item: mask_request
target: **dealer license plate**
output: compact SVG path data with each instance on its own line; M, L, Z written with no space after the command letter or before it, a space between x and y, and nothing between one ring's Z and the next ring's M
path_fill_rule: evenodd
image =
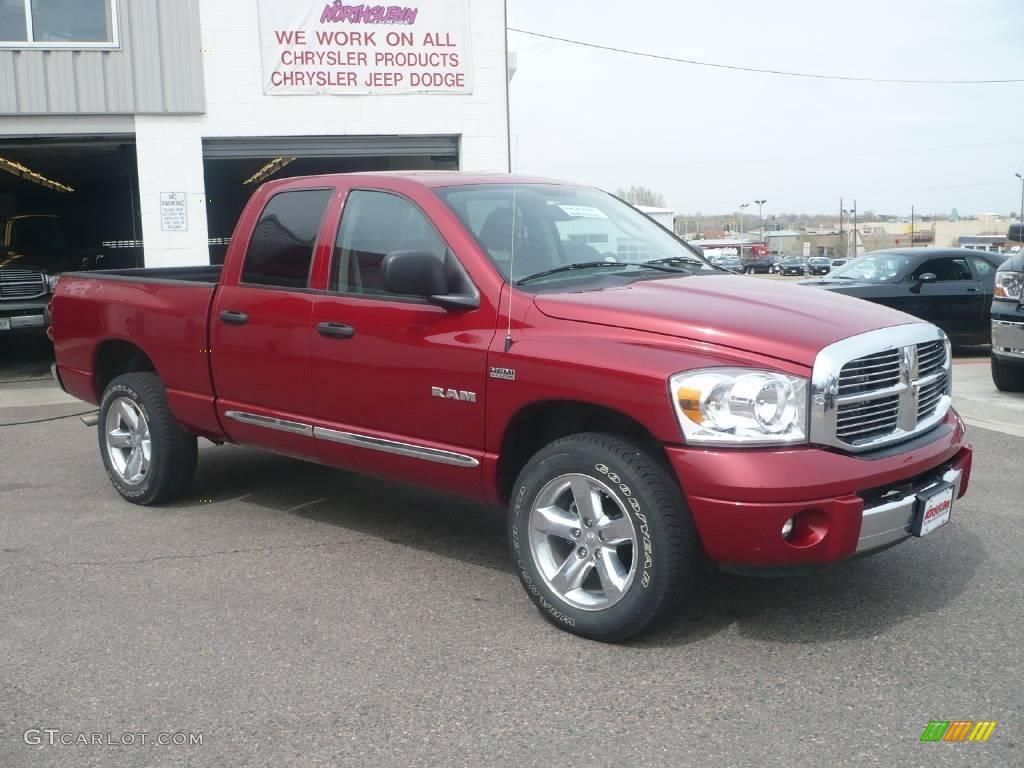
M953 504L954 488L952 484L945 483L918 495L917 510L914 523L913 532L914 536L923 537L949 522Z
M6 318L0 318L0 331L5 330L10 330L11 324L10 319Z

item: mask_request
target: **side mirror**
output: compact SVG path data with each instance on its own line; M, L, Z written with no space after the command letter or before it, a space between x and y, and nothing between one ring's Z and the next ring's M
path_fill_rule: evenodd
M381 275L384 289L389 292L425 298L432 303L452 309L472 309L479 307L479 297L475 295L450 294L448 280L443 263L435 254L425 251L401 250L389 253L383 260L381 266Z
M936 274L928 272L929 273L924 273L918 276L911 288L911 291L915 293L920 293L922 285L937 282L938 279Z
M447 283L442 262L436 255L425 251L402 250L389 253L382 262L381 273L385 290L392 293L426 297L447 292Z

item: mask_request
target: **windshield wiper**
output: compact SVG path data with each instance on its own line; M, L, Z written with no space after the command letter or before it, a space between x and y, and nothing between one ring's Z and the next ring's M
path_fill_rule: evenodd
M589 268L605 268L609 267L649 269L680 274L692 274L692 270L675 267L662 263L664 261L676 261L681 259L672 258L672 259L661 259L644 262L619 262L597 261L574 263L532 274L519 279L515 284L521 284L525 282L555 274Z
M516 285L551 275L559 273L591 268L601 268L630 266L631 265L618 262L598 261L592 261L588 262L583 262L573 263L528 275L516 281Z
M677 256L675 257L668 257L656 259L644 262L641 264L648 265L665 265L675 263L693 264L703 268L707 265L700 260L693 257Z

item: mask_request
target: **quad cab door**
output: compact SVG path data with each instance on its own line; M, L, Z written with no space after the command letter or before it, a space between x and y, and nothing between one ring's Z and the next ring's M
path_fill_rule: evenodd
M479 488L483 453L487 348L495 333L496 310L485 301L478 307L443 307L422 296L393 293L383 282L382 264L387 256L398 251L427 252L443 263L450 294L479 295L457 257L416 200L385 189L347 189L326 278L327 289L317 293L313 309L311 344L313 402L317 417L315 433L322 461L376 475L393 477L439 489L466 492Z
M226 270L209 318L210 326L212 372L218 398L218 415L228 435L237 442L304 458L317 458L310 420L314 405L311 380L309 331L316 297L307 285L325 213L334 193L334 188L298 188L298 182L276 187L253 200L236 231L252 233L245 243L240 239L231 243Z

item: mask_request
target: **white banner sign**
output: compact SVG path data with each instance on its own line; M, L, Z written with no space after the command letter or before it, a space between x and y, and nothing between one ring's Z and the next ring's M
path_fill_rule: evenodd
M472 91L470 0L423 0L411 5L352 4L338 0L259 0L261 49L265 94L302 94L468 93Z

